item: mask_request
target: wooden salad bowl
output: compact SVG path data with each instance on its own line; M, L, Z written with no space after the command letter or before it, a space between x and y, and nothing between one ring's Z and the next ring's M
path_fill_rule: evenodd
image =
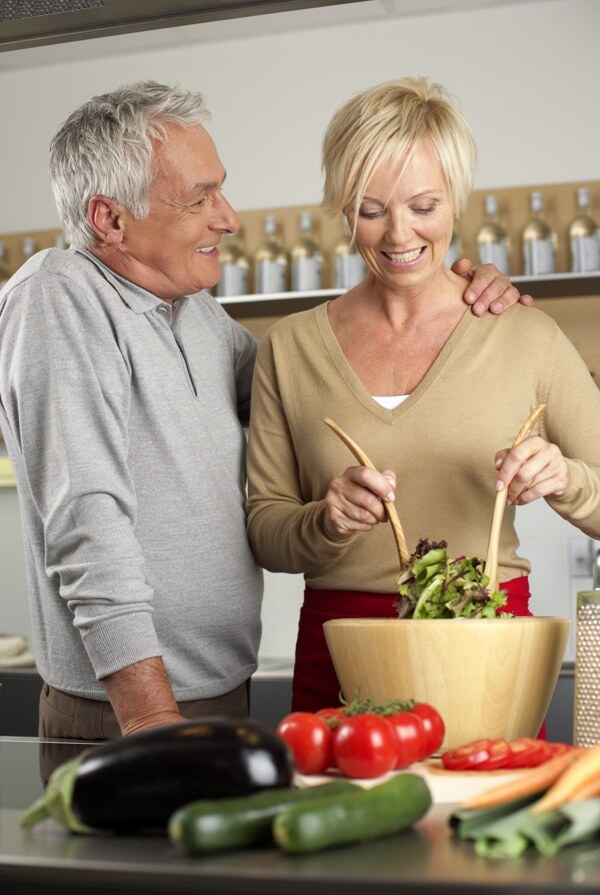
M324 623L324 632L344 697L349 701L359 693L380 703L398 699L431 703L441 714L447 727L442 751L485 737L513 739L522 736L535 737L544 719L559 675L571 624L568 619L552 617L520 617L504 619L336 619Z

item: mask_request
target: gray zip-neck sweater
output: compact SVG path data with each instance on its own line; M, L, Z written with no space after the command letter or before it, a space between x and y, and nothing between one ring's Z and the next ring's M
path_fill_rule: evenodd
M87 252L49 249L31 258L0 292L0 421L17 481L21 509L34 650L40 674L51 685L85 697L107 699L99 679L141 659L162 655L177 701L205 698L227 693L255 671L260 631L261 578L247 543L244 512L245 440L242 424L247 421L256 344L251 334L231 319L210 294L201 293L178 300L172 306L115 274Z

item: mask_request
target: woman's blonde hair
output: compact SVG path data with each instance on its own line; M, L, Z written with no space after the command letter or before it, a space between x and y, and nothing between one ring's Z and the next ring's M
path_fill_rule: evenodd
M322 168L324 174L323 207L331 216L341 212L356 217L368 184L375 170L381 162L408 159L416 144L422 139L428 139L433 147L447 182L455 216L462 214L472 187L476 161L476 147L470 127L443 87L422 77L407 77L370 88L347 101L333 116L323 139Z

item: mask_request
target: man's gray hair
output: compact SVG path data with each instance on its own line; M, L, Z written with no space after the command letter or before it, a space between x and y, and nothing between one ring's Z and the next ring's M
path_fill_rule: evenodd
M109 93L93 98L72 113L53 138L50 150L50 170L54 196L66 241L76 247L91 248L97 243L96 235L87 220L88 202L95 195L102 195L126 207L135 218L142 219L148 215L152 180L152 140L166 140L164 125L169 123L185 127L197 126L210 117L203 95L148 81L123 86Z

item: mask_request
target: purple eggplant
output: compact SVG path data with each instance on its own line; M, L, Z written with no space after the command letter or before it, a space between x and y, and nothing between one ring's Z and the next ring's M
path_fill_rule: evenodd
M126 832L148 828L165 828L172 813L183 804L200 799L215 799L249 794L260 790L291 786L294 761L290 751L280 737L264 725L242 718L207 717L203 719L158 727L88 749L76 758L58 767L51 776L44 796L28 809L21 823L26 830L50 815L72 831L86 833L100 831Z

